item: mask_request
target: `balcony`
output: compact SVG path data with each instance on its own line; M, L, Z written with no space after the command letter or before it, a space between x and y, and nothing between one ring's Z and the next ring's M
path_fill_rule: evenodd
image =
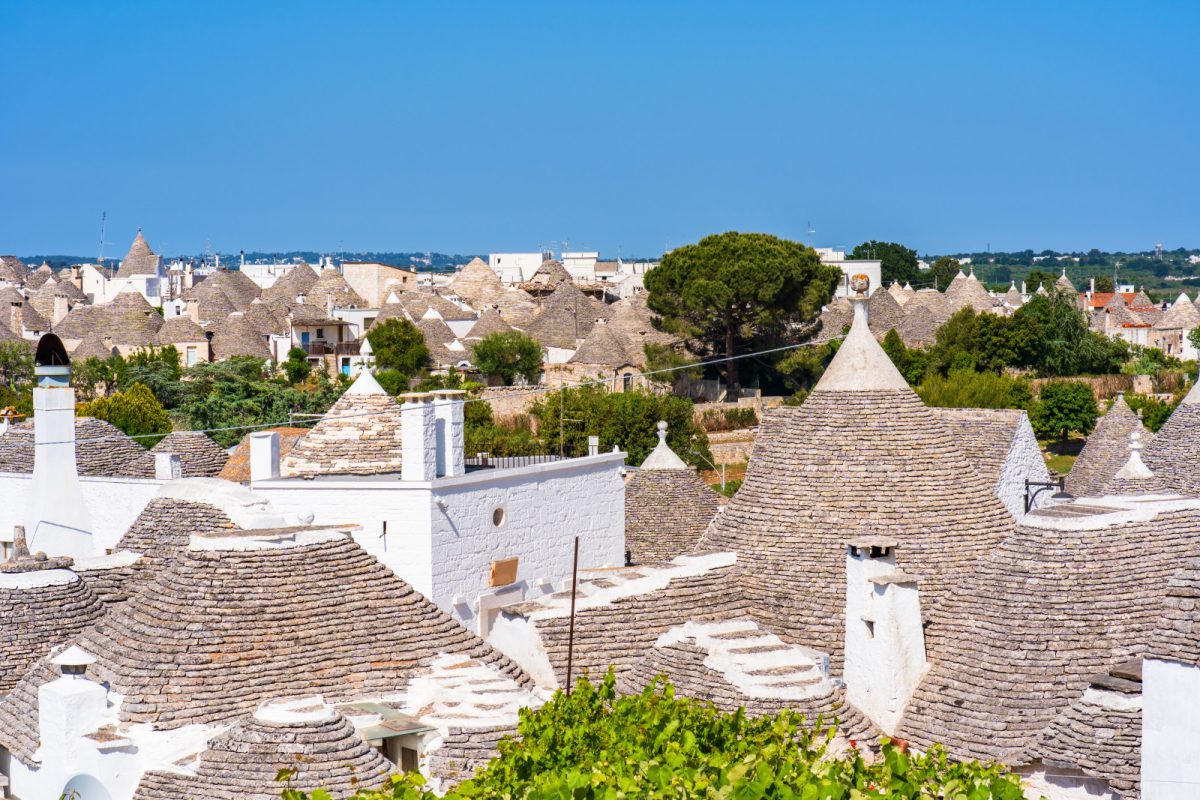
M361 347L361 342L340 342L336 343L323 340L316 340L297 345L309 356L344 355L351 356L358 355Z

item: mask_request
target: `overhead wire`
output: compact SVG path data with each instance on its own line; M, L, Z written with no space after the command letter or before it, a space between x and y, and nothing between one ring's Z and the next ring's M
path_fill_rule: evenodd
M844 333L834 336L771 348L748 353L713 358L681 365L636 373L634 377L647 377L694 369L748 358L752 358L821 345L844 338ZM292 426L312 424L324 419L348 419L396 413L394 411L381 409L334 415L315 415L313 419L296 420L293 416L286 420L231 426L225 426L184 431L188 433L211 433L255 430L288 425ZM538 386L506 395L509 399L545 394L569 388L580 388L611 383L610 377L584 381L566 382L553 386ZM161 438L165 434L122 434L74 439L75 444L150 438ZM6 441L6 436L0 434L0 447L25 447L72 443L68 440L34 442L24 441L20 442ZM490 402L488 398L465 398L464 403Z

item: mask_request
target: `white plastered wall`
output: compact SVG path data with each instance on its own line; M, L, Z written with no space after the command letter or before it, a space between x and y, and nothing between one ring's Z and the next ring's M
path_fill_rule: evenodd
M1200 795L1200 676L1200 667L1178 662L1147 658L1143 661L1142 690L1143 710L1141 783L1143 800L1193 800Z

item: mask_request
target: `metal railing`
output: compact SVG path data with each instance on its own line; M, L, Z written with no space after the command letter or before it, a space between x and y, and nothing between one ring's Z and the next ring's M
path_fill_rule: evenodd
M546 455L548 454L509 457L494 456L488 453L480 453L473 457L465 458L465 466L469 469L501 469L516 468L562 461L570 459L557 455Z

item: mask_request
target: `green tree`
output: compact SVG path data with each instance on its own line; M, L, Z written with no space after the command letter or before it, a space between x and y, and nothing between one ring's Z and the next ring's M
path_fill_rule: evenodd
M0 342L0 383L10 387L17 387L32 381L34 374L34 352L30 345L24 342L12 341L8 342Z
M1200 328L1196 328L1188 333L1188 339L1192 346L1200 350Z
M127 369L127 361L118 355L105 359L92 356L72 363L72 383L80 399L85 402L101 397L108 397L123 385Z
M108 397L102 397L79 407L78 414L107 421L148 448L153 447L163 436L171 431L171 422L165 410L147 386L135 382L126 391L119 391Z
M1029 381L991 372L978 372L970 368L958 368L951 371L946 375L931 371L916 388L916 392L927 405L932 407L1009 408L1029 409L1033 403Z
M518 376L531 384L537 383L542 369L542 348L533 339L518 331L505 331L491 334L480 340L474 347L474 364L481 374L498 376L506 385L511 385Z
M516 737L500 741L498 755L474 777L447 792L445 800L500 800L506 798L549 800L620 798L671 800L678 798L804 798L818 800L960 798L974 800L1022 800L1020 780L1004 767L950 759L938 745L919 755L902 743L882 738L879 757L867 759L855 744L840 753L832 745L831 720L807 720L789 709L775 715L749 716L741 710L727 714L706 701L676 696L671 684L660 676L639 694L618 695L612 670L597 684L581 678L569 694L559 691L537 711L522 710ZM356 800L436 800L418 774L393 777L383 789L360 791ZM290 787L281 790L284 800L309 800L304 790ZM288 782L296 772L287 768L279 779Z
M1150 432L1157 433L1166 421L1182 399L1183 392L1168 401L1164 401L1152 396L1148 396L1128 393L1125 400L1132 410L1142 412L1142 422Z
M646 360L645 371L649 380L671 384L678 393L688 381L701 379L703 375L703 367L699 366L695 358L679 351L671 345L646 342L643 347Z
M373 327L367 335L379 370L392 371L405 379L412 379L428 368L430 359L429 352L422 333L413 323L405 319L393 318Z
M181 402L183 394L181 380L183 371L181 358L177 348L171 345L160 348L151 347L134 351L127 359L123 374L119 378L121 388L125 389L135 383L141 383L149 389L166 409L173 409ZM107 361L113 362L113 370L121 370L120 364L114 358Z
M816 252L804 245L765 234L726 232L671 251L645 278L649 308L662 316L663 328L686 337L693 352L703 356L719 354L729 359L723 365L727 384L733 392L740 386L737 356L752 342L776 338L794 339L798 328L804 334L831 296L841 276L839 269L821 264Z
M1065 444L1073 431L1086 435L1093 430L1097 416L1097 406L1091 387L1084 382L1055 380L1043 384L1037 401L1031 414L1031 421L1037 436L1048 439L1056 436Z
M306 351L298 347L293 347L287 352L287 357L281 365L290 385L294 385L304 382L311 373L311 365L308 359Z
M936 259L931 266L931 272L932 276L936 281L936 286L939 290L944 291L962 268L957 258L947 256L943 256Z
M1046 288L1048 292L1054 287L1058 276L1044 271L1040 269L1033 269L1026 275L1026 289L1030 294L1035 293L1040 286Z
M883 349L909 384L914 385L920 382L925 375L929 367L929 358L927 352L918 348L909 349L903 342L896 330L892 329L887 334L881 344Z
M587 455L589 435L599 435L601 450L610 450L614 445L629 454L629 463L639 465L657 444L657 424L660 420L668 422L668 444L682 460L697 467L712 460L706 434L694 423L692 402L685 398L639 391L609 393L594 385L562 389L548 394L531 408L530 414L539 421L540 437L546 453L560 453L570 456Z
M213 430L210 435L219 444L226 447L238 443L250 426L287 424L296 414L316 415L325 413L344 391L344 385L329 380L323 371L319 371L317 383L300 388L289 387L281 380L269 379L264 360L251 357L235 357L222 362L202 362L186 369L183 384L186 390L180 410L191 430L207 430L229 428L234 430Z
M895 281L902 283L920 281L917 252L898 243L869 240L855 247L851 254L852 259L873 259L881 261L881 279L884 287Z
M1129 355L1129 346L1122 340L1112 340L1089 329L1088 322L1074 295L1066 290L1054 289L1043 295L1035 295L1013 315L1018 324L1028 323L1040 332L1040 343L1031 364L1041 375L1052 377L1091 374L1108 374L1117 372Z
M1095 286L1095 291L1108 293L1115 292L1115 285L1112 277L1108 275L1094 276Z

